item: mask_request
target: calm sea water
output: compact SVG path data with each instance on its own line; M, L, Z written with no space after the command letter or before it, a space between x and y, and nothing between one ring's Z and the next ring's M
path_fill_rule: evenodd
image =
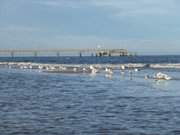
M141 56L117 57L96 57L90 56L78 57L65 56L55 57L17 57L13 58L9 57L0 57L0 62L5 61L25 62L30 62L47 63L52 63L69 64L90 64L103 63L101 64L107 63L111 64L128 63L180 63L180 55L168 55L166 56Z
M111 78L107 78L104 73L100 73L95 76L92 76L88 74L53 74L41 72L37 70L30 70L10 69L0 68L0 134L5 135L180 135L180 80L165 81L145 80L143 76L146 74L153 74L159 72L159 70L145 69L133 74L133 78L130 78L128 71L123 75L120 75L119 71L115 71L115 73ZM173 77L180 78L180 70L169 69L164 69L163 72L168 74ZM143 62L151 61L157 62L160 58L156 56L158 59L149 59ZM172 58L176 62L178 62L180 57L174 56L178 58ZM118 58L109 58L105 61L112 61ZM44 58L43 62L50 63L48 58L46 62ZM71 61L71 63L77 63L79 62ZM60 61L56 59L52 62ZM171 58L162 58L168 60ZM85 63L88 61L84 61L81 63ZM102 64L104 59L103 57ZM62 62L66 63L67 61Z

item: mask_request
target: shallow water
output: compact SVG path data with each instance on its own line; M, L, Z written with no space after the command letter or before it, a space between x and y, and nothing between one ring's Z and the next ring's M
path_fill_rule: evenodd
M110 78L108 78L102 73L98 74L94 76L86 74L52 74L40 72L36 70L5 69L1 68L0 73L0 133L4 135L85 135L122 135L142 135L169 135L180 134L180 89L179 91L180 84L178 80L166 81L145 80L143 76L146 74L153 74L159 71L158 70L146 69L134 74L132 79L127 71L123 77L118 71ZM176 78L180 78L180 72L175 70L164 70L164 72Z

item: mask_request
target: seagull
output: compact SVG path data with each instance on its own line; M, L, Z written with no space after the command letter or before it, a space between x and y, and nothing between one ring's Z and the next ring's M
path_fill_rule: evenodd
M29 65L29 69L32 69L33 68L32 65Z
M50 66L50 70L55 70L56 68L54 66Z
M73 71L76 72L77 72L77 68L73 68Z
M38 67L41 71L43 68L43 66L39 65Z
M120 71L121 75L124 75L125 73L125 66L123 65L120 66Z
M154 76L155 79L160 80L171 80L172 78L166 74L160 72L158 73Z
M49 67L47 65L46 70L49 70Z
M105 68L105 72L109 74L113 74L113 73L112 69L108 68Z
M125 70L125 66L123 65L121 65L120 69L123 70Z
M98 71L96 68L91 65L90 66L91 74L96 74Z
M135 67L134 71L137 72L140 70L136 68Z
M145 77L144 77L146 80L150 78L150 76L149 75L145 75Z

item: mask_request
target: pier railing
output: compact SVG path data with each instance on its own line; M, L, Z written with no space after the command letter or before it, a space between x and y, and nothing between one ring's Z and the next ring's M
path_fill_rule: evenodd
M0 49L0 56L3 56L5 54L12 57L18 56L19 54L23 54L25 57L27 54L31 54L33 56L38 56L38 54L43 53L44 55L48 53L52 53L57 55L55 56L60 56L61 53L68 53L79 54L77 55L81 56L86 53L91 53L91 55L96 56L127 56L131 54L125 49L104 49L90 48L86 48L84 49Z

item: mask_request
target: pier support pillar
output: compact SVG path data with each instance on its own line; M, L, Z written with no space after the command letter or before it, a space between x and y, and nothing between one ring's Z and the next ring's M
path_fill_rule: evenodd
M95 56L98 57L98 53L96 52Z
M98 56L101 57L102 57L103 54L100 52Z
M81 53L80 51L79 56L82 57L82 52Z
M10 52L11 57L14 58L14 52L12 52L14 51Z
M60 57L60 52L57 52L56 55L58 57Z
M38 53L36 52L34 52L34 57L37 57L38 55Z

